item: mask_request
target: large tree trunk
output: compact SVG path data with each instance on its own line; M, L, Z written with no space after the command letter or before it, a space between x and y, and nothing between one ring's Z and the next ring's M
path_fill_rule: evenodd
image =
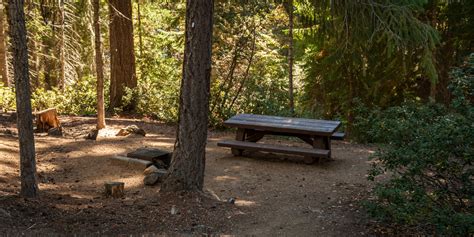
M179 124L176 143L169 174L162 185L162 191L202 191L204 181L205 159L205 150L207 135L209 108L210 79L211 67L211 49L212 29L213 7L213 0L187 0L186 13L186 35L183 68L183 74L181 88L180 103Z
M99 0L93 0L93 17L94 21L93 21L95 40L95 59L96 65L97 87L97 129L105 128L106 124L105 125L104 92L104 85L103 66L103 62L101 46L101 40L99 20L100 18L100 7Z
M17 122L19 137L20 159L21 181L21 190L20 195L24 197L36 197L38 189L36 177L35 147L34 142L32 118L32 113L30 97L30 90L28 64L27 35L25 24L24 7L24 0L8 0L8 7L9 23L13 55L13 59L14 75L16 90Z
M131 88L135 88L137 85L134 48L133 36L132 9L131 0L109 0L109 16L110 22L109 31L111 60L110 73L110 110L123 105L122 97L125 95L125 87ZM130 111L134 109L134 104L133 101L131 105L127 105L124 109Z
M7 57L7 50L5 41L5 37L6 35L4 30L5 16L4 11L3 4L4 3L0 2L0 74L1 78L0 82L2 82L4 86L9 86L8 74Z
M294 23L293 16L293 0L289 0L289 43L288 54L289 74L289 102L290 110L292 117L294 114L294 98L293 79L293 72L294 56L293 49L294 51L293 42L293 21Z

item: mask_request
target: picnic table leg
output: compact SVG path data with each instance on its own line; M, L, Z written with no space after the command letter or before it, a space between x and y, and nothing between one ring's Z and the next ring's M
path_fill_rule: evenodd
M329 157L327 158L332 159L331 156L332 155L331 152L332 152L331 147L331 141L330 137L323 137L325 148L325 149L329 150Z
M245 139L245 141L253 142L257 142L263 138L265 134L263 131L258 131L251 129L246 129L245 134L246 134Z
M242 128L238 128L236 134L236 140L239 141L243 141L245 140L245 136L246 130ZM243 150L244 149L241 149L231 148L231 151L234 156L242 156Z
M325 136L324 137L318 136L314 136L316 137L312 137L312 144L313 148L315 148L329 150L329 157L327 158L331 159L331 151L330 138ZM313 163L315 158L314 157L308 158L310 157L305 157L305 163L311 164L312 163ZM320 157L317 158L318 162L319 164L321 160L321 158Z
M312 137L304 135L298 135L297 137L306 143L314 147L314 139ZM304 163L308 164L312 164L314 163L316 158L311 156L305 156L304 159Z

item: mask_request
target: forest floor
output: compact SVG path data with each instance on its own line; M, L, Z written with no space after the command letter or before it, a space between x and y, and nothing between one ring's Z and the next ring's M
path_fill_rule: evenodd
M159 193L159 186L143 186L143 167L112 160L112 156L129 152L142 147L152 147L172 151L175 137L175 127L154 121L126 119L107 119L110 136L102 137L95 141L83 139L85 134L96 126L94 118L74 117L60 117L65 135L59 138L35 134L40 195L39 199L25 199L18 197L20 185L19 180L18 144L14 121L0 117L0 233L16 235L21 234L69 233L84 234L159 234L163 233L194 234L213 234L313 236L356 236L377 234L374 222L370 221L361 205L361 201L367 198L371 185L365 176L370 166L369 155L374 152L375 147L341 142L333 142L333 161L326 161L319 164L307 165L296 157L271 154L255 153L248 157L233 157L229 149L217 147L216 143L222 139L233 139L233 131L209 131L205 179L205 195L188 194L166 195ZM103 194L103 184L107 181L120 181L125 183L125 197L118 199L106 198ZM146 136L113 137L119 129L132 124L138 125L147 132ZM270 138L267 142L295 145L303 144L295 140ZM235 198L235 204L227 203L228 198ZM170 214L174 205L178 213Z

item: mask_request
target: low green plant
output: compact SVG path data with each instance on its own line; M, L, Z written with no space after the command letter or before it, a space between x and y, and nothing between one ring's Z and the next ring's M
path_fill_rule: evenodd
M96 113L96 82L94 77L85 77L84 78L71 85L67 85L62 91L57 88L53 88L52 90L46 90L42 88L39 88L34 91L32 95L32 106L34 110L42 110L48 108L56 108L60 114L79 115L91 115ZM108 91L105 91L107 99Z
M369 172L369 179L377 182L373 191L374 199L367 203L367 207L370 214L379 219L404 225L423 227L437 234L459 236L474 235L474 122L474 107L472 103L474 88L473 84L474 55L472 55L469 62L466 66L453 70L453 81L449 87L454 97L450 106L431 104L408 103L404 105L383 110L365 111L366 116L359 116L356 126L360 134L366 131L364 139L371 142L377 142L381 144L381 149L373 156L374 162ZM388 179L376 179L383 175L387 175Z
M16 110L16 105L15 98L16 100L14 88L12 87L7 87L0 83L0 108L2 111L15 110Z

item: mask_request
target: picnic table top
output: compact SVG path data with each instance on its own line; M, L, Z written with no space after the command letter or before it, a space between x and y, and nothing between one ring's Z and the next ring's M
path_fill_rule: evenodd
M224 125L232 127L243 128L276 132L300 134L330 136L338 129L341 124L341 121L319 120L314 119L296 118L249 114L238 114L224 122Z

